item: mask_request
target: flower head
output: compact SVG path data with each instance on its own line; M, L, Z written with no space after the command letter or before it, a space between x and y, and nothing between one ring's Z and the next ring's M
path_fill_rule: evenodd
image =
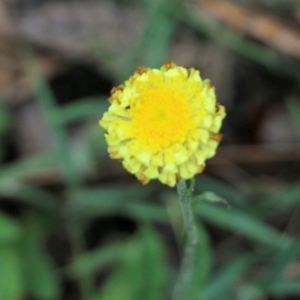
M111 158L121 159L124 167L131 173L136 175L142 183L146 183L153 179L158 179L163 183L173 187L180 178L189 179L202 172L205 166L206 159L211 158L215 153L222 136L219 132L225 113L225 108L217 103L214 87L209 80L202 80L198 71L192 68L187 68L178 66L172 62L167 62L159 69L153 69L141 67L122 85L112 89L109 100L111 104L108 110L100 121L100 125L106 130L105 136Z

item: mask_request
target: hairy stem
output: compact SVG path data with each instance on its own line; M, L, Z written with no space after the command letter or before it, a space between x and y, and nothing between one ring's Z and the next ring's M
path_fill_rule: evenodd
M194 217L191 206L191 201L192 193L194 182L193 180L190 188L188 189L184 180L180 180L177 185L177 190L182 211L183 215L185 239L185 245L183 255L183 259L181 265L177 283L176 283L173 294L172 300L179 300L183 299L183 297L191 281L192 275L193 266L195 258L196 249L199 241L198 238L198 233Z

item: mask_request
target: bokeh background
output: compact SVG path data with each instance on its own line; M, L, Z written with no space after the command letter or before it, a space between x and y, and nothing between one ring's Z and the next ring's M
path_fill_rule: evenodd
M194 208L198 224L203 229L197 262L192 270L194 281L186 300L261 300L300 299L300 144L300 2L296 0L211 0L207 1L161 0L0 0L0 300L127 300L170 300L182 256L182 221L176 190L154 182L144 186L124 170L119 162L108 158L106 146L98 121L108 106L107 98L112 87L123 82L138 66L157 67L171 59L177 64L200 69L203 78L210 78L215 86L219 102L226 106L227 114L222 131L224 138L215 158L208 162L204 173L196 177Z

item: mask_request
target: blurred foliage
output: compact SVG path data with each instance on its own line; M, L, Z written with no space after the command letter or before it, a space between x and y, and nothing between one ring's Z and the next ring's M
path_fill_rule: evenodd
M0 103L0 162L4 159L5 155L6 143L7 134L10 128L11 120L10 114L9 113L7 109Z
M170 298L178 269L173 256L179 255L177 250L168 248L164 231L169 229L171 219L175 235L180 241L182 225L175 192L153 183L146 185L117 183L89 185L84 181L87 175L105 167L106 147L103 137L103 132L93 118L99 118L109 105L101 98L82 99L63 106L57 106L48 83L40 74L30 49L24 49L21 56L45 120L51 132L53 147L49 152L2 165L0 172L0 196L9 200L10 204L24 208L20 214L0 212L0 300L36 299L47 300L68 299L64 294L66 281L74 282L80 289L74 299L97 300L127 299L132 300L161 300ZM300 240L274 228L265 221L269 216L299 206L300 185L296 184L277 194L267 194L262 202L252 203L241 192L221 181L204 175L197 178L193 203L194 211L199 223L199 245L193 271L193 280L188 293L184 299L215 300L232 300L286 299L287 295L300 295L300 278L287 277L285 273L288 267L297 263L300 253ZM144 16L144 23L133 45L128 51L124 65L115 79L119 82L126 78L139 65L158 66L165 60L172 35L180 21L192 29L220 42L241 55L265 66L272 72L279 72L292 77L299 77L299 67L291 64L284 64L281 57L266 47L249 40L202 15L195 16L194 12L184 9L182 1L144 1L140 3ZM85 242L85 233L95 220L118 215L134 222L136 230L125 237L109 240L106 244L88 247ZM216 261L208 228L238 236L246 244L228 260ZM24 178L52 171L54 177L61 178L64 184L60 192L27 183ZM89 134L80 145L71 146L67 126L76 121L84 122ZM57 231L65 232L64 238L69 246L57 250L63 258L64 263L58 264L49 250L51 237ZM5 138L10 126L10 117L4 106L0 106L0 162L6 149ZM287 108L298 132L300 132L300 108L298 99L292 98L287 100ZM275 1L279 6L282 1Z

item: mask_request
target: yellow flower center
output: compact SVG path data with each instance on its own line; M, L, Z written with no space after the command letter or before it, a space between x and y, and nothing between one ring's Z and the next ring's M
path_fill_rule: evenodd
M169 90L165 87L160 87L156 89L145 90L142 97L135 107L133 107L131 112L132 120L132 127L134 131L134 134L139 141L151 148L152 151L157 151L163 148L168 148L171 144L181 142L185 139L187 132L191 126L191 122L190 118L191 114L191 108L187 103L186 98L180 90Z

